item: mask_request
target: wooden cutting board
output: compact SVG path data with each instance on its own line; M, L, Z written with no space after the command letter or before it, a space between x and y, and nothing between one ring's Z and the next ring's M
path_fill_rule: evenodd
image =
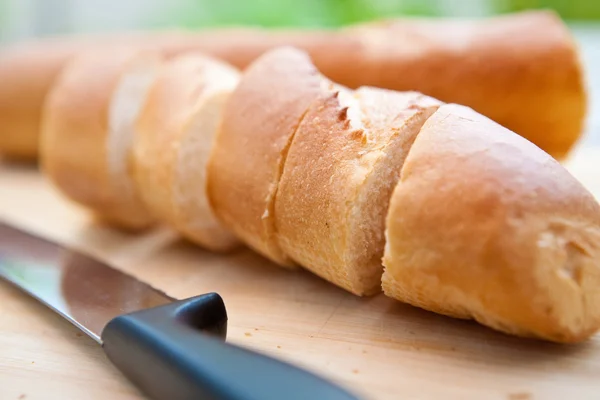
M167 230L157 230L141 235L129 235L93 224L84 212L58 195L33 167L0 165L0 218L46 237L68 244L99 257L180 299L214 290L223 296L229 312L229 341L293 362L336 381L369 399L600 399L600 335L581 345L563 346L505 336L471 322L454 320L417 309L383 297L357 298L303 271L285 271L247 250L224 256L215 255L183 242ZM5 283L0 282L0 399L138 399L142 397L110 364L96 344L42 306ZM587 148L579 151L567 165L600 199L600 149Z

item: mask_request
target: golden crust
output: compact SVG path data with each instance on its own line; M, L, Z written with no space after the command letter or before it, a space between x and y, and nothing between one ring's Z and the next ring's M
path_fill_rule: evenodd
M400 93L365 87L351 93L342 87L314 103L299 127L289 151L277 194L275 206L277 237L281 247L290 257L316 274L358 295L372 294L380 290L382 269L381 265L384 243L385 216L388 202L411 144L425 120L439 106L439 102L415 92Z
M263 55L245 71L239 85L227 102L220 131L216 137L208 169L208 188L211 205L222 222L249 246L280 265L291 266L291 261L280 249L275 239L274 214L273 210L276 191L285 161L287 151L298 125L311 104L322 93L320 88L324 80L305 53L291 48L279 48Z
M133 71L137 65L150 66L158 62L156 55L127 48L118 48L105 52L99 51L87 52L73 59L56 82L45 104L42 133L41 160L44 172L64 195L88 208L100 218L120 227L130 229L146 228L152 221L131 185L128 167L128 145L126 137L120 137L121 130L128 127L121 125L126 121L111 121L111 111L118 89L129 72Z
M600 256L600 208L592 196L558 162L529 142L467 108L455 105L444 105L428 120L417 138L405 163L400 182L393 194L387 219L387 242L384 259L383 289L387 295L426 309L460 318L474 318L484 324L509 333L563 342L581 341L600 328L600 271L598 267Z
M171 225L181 234L197 244L214 251L224 251L236 246L238 242L228 230L221 226L209 206L206 187L206 168L214 136L225 100L236 86L239 79L239 73L232 67L216 60L197 54L191 54L178 57L166 63L149 93L138 121L133 149L135 181L141 197L156 218Z

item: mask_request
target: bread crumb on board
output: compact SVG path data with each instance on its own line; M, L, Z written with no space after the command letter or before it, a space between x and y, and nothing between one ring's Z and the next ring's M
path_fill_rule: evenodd
M251 337L253 335L249 332L246 332L243 334L247 337Z
M508 395L508 400L532 400L533 398L534 397L530 394L532 393L524 392L516 392Z

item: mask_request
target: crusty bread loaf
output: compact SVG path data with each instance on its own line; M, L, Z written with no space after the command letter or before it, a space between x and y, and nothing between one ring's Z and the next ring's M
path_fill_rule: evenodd
M97 110L114 109L129 123L136 114L116 93L127 93L126 77L136 77L138 72L152 70L156 62L141 58L146 68L133 68L135 56L105 62L112 74L82 81L81 63L71 66L50 97L43 149L45 165L59 188L84 205L122 224L134 207L147 219L169 223L179 232L207 248L223 250L236 242L228 233L284 267L300 266L357 295L375 293L382 284L386 295L432 311L460 318L471 318L504 332L562 342L580 342L600 329L600 205L556 160L527 140L467 107L445 103L416 92L395 92L369 86L353 90L330 81L318 72L306 53L290 47L273 49L257 59L239 78L234 69L199 55L184 56L164 65L145 102L133 143L134 177L126 180L142 200L116 192L126 174L112 174L107 159L123 160L131 134L130 129L102 130L89 121L107 121L107 115ZM86 103L72 92L92 94ZM77 141L84 146L75 151L66 140ZM125 141L112 143L112 135ZM210 228L198 223L204 217ZM137 91L134 104L141 103Z
M160 50L169 56L194 49L222 59L240 68L244 68L266 51L282 45L292 45L308 52L324 75L336 82L352 88L366 85L403 91L414 90L444 101L467 105L525 137L558 159L564 157L580 136L585 114L586 98L581 67L575 44L564 24L551 11L532 11L477 20L415 19L400 19L363 24L338 30L302 30L226 29L188 33L162 33L158 35L127 35L127 42ZM35 157L42 100L59 70L75 52L108 41L97 37L86 40L65 39L17 46L0 54L0 153Z
M394 92L366 87L353 92L342 88L315 102L299 126L288 153L275 204L277 238L282 249L294 260L317 274L356 294L371 294L381 290L381 258L383 254L385 222L388 202L399 176L403 162L414 139L425 121L440 105L438 101L415 92Z
M123 47L102 51L86 52L69 63L54 86L45 103L41 152L43 169L56 186L68 197L89 208L99 218L127 229L142 229L152 223L152 219L139 199L132 180L129 158L135 123L149 88L157 72L160 60L156 54Z
M135 182L141 197L151 213L158 219L171 225L184 236L208 249L216 251L228 250L239 244L236 238L218 222L208 202L206 168L216 132L220 123L225 101L238 82L240 74L233 67L198 54L189 54L167 61L150 91L138 121L133 148Z
M321 86L330 84L318 72L306 54L295 49L283 48L266 54L244 72L238 87L227 101L220 131L216 137L208 169L208 185L210 201L216 213L226 226L255 250L279 264L293 266L292 262L280 249L275 236L274 203L287 152L297 128L309 107L322 93Z
M384 261L383 287L387 295L436 312L461 318L474 318L484 324L506 332L564 342L576 342L588 337L600 327L600 208L594 198L557 162L531 143L467 108L455 105L444 105L425 123L406 160L400 181L393 194L387 220L387 242Z

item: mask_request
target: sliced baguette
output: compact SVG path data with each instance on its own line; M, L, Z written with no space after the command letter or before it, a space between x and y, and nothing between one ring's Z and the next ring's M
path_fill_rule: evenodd
M230 66L214 59L197 54L190 54L178 57L166 63L149 93L146 103L138 121L133 149L135 181L141 196L149 211L158 219L169 224L186 238L210 250L225 251L235 247L239 242L217 219L209 205L206 184L206 168L215 135L221 120L223 108L226 100L239 81L239 72Z
M429 310L459 318L473 318L484 324L509 333L561 342L573 342L583 340L600 328L600 208L592 196L555 160L531 143L470 109L455 105L444 105L425 123L412 148L402 170L401 180L393 194L387 219L387 242L384 261L383 289L388 296Z
M148 90L159 68L160 59L156 54L124 47L109 50L85 52L71 61L54 86L45 104L42 134L42 167L46 174L63 194L88 208L100 219L125 229L144 229L154 221L139 200L132 179L129 160L135 121L145 99Z
M243 241L258 252L282 266L293 266L292 262L280 249L275 237L274 201L289 146L298 126L310 105L322 92L320 87L328 82L321 76L305 53L295 49L285 47L268 52L245 71L238 87L230 97L225 107L221 129L216 137L208 168L208 188L211 205L222 222Z
M317 101L311 108L298 129L288 153L275 204L277 236L280 246L293 260L320 276L358 295L371 294L381 290L382 259L384 247L385 218L389 199L399 177L402 165L411 145L424 122L441 105L438 101L415 92L395 92L372 88L362 88L353 92L341 88L334 93Z
M510 333L561 342L581 342L600 328L600 271L600 205L559 163L532 143L467 107L443 103L418 93L393 92L367 87L353 91L323 78L303 51L283 47L265 54L249 67L238 82L237 72L197 56L184 57L169 64L148 96L133 146L134 174L126 167L132 139L132 122L152 80L153 59L137 53L82 57L67 70L49 100L44 139L44 165L59 189L105 218L129 227L149 224L155 216L207 248L223 249L235 243L232 234L279 265L290 267L299 265L358 295L375 293L381 281L386 295L429 310L459 318L473 318L490 327ZM211 241L200 220L204 220L224 236ZM128 82L139 78L142 70L148 84L133 91Z

